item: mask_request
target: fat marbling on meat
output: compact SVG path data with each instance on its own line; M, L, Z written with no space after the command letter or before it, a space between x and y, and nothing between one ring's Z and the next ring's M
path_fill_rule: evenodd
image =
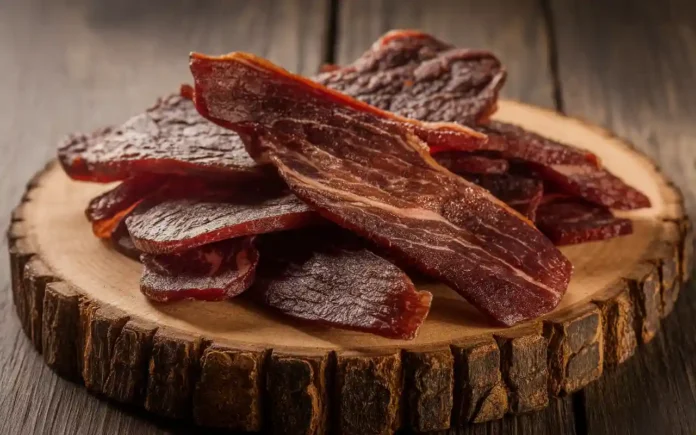
M529 221L481 188L444 169L430 157L427 145L465 145L479 142L481 137L456 124L420 122L385 112L283 70L267 61L245 53L235 53L217 58L194 54L190 58L195 84L195 103L201 115L251 138L246 145L256 159L272 163L295 194L327 218L375 243L417 267L422 271L447 283L478 308L502 324L509 325L547 313L557 305L566 290L573 266Z

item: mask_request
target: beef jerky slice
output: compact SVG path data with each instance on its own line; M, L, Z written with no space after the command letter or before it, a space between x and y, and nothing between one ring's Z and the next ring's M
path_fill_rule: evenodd
M245 237L211 244L177 254L159 255L143 254L141 258L144 268L140 284L142 292L151 300L159 302L167 302L190 298L210 301L227 299L236 296L250 287L254 280L255 272L259 257L258 252L253 245L253 238Z
M601 165L599 158L591 152L555 141L534 133L512 124L494 121L484 125L480 125L475 128L489 137L489 147L500 151L503 157L523 160L544 165L561 164L579 166L588 166L597 167Z
M96 236L102 238L108 238L126 215L141 201L147 196L161 188L166 183L166 178L161 176L149 174L142 174L130 178L124 181L116 187L92 199L85 212L87 218L92 224L93 231Z
M488 175L468 176L467 178L490 192L497 198L504 202L532 221L535 221L536 211L543 197L543 183L537 180L506 174L494 175Z
M558 191L578 197L595 204L610 208L622 210L630 210L650 207L651 203L648 197L636 189L628 185L619 178L604 169L585 166L565 165L530 165L534 174L553 186Z
M446 170L430 157L426 144L414 132L447 128L449 134L467 134L443 124L433 125L403 120L279 68L250 54L234 53L220 58L192 54L191 67L195 81L195 101L200 113L216 122L253 136L249 144L254 154L273 163L295 194L329 219L408 261L425 273L442 280L457 290L473 304L499 322L508 325L546 313L558 304L569 283L572 265L530 222L483 189ZM438 139L437 135L423 136Z
M129 234L124 220L121 220L112 233L110 237L111 244L116 251L136 261L140 261L141 251L136 248Z
M504 82L505 72L497 58L488 52L455 48L421 32L397 30L388 33L373 44L372 48L351 65L318 75L315 80L352 97L399 115L424 121L447 121L470 125L485 123L496 108L498 93ZM518 158L546 164L573 164L599 166L599 160L593 153L549 140L510 124L493 122L489 125L477 127L479 131L491 136L484 149L502 151L506 158ZM438 147L431 147L434 154L442 150Z
M88 135L79 134L68 137L59 148L58 157L66 173L73 179L86 181L107 182L122 180L135 174L146 173L186 174L228 178L264 177L265 171L249 157L239 136L233 132L223 129L204 119L199 115L191 101L177 94L161 99L144 113L134 117L118 128L107 128Z
M413 339L429 312L432 296L429 292L417 290L407 275L397 267L354 242L348 237L336 235L336 231L313 231L294 231L263 236L260 248L261 260L255 283L251 290L253 297L262 303L291 317L322 325L368 332L391 338Z
M585 202L577 199L561 199L542 203L538 208L536 225L545 234L557 245L567 245L608 239L623 235L631 234L633 230L632 223L629 219L618 218L614 217L610 210L604 207Z
M509 164L507 160L499 158L458 151L447 151L436 154L432 157L441 165L454 173L462 175L473 174L501 174L507 172L509 168Z
M128 229L136 247L144 252L157 254L178 252L225 239L297 228L313 224L319 221L318 215L294 195L287 192L278 193L273 190L250 190L241 194L229 192L219 192L192 198L182 198L168 199L155 198L145 201L135 208L126 221Z
M456 48L427 34L416 31L396 30L386 34L374 43L370 49L349 66L326 71L314 78L317 82L384 110L393 112L403 116L426 121L442 121L457 122L468 125L484 121L495 111L498 92L504 83L506 74L499 60L491 52Z

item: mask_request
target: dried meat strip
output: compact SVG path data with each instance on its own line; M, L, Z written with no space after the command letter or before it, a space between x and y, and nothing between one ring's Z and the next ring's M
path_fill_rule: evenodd
M467 176L468 179L492 193L497 198L504 202L532 221L535 221L536 213L537 208L541 202L543 195L543 184L541 181L507 174L498 174L494 175L489 175Z
M470 125L478 125L477 129L490 137L484 149L502 151L504 158L517 158L544 164L570 164L599 166L599 160L593 153L550 140L514 125L500 122L487 123L488 118L495 110L499 91L504 82L505 72L497 58L488 52L456 48L422 32L397 30L390 32L375 42L368 51L350 66L335 69L318 75L315 80L324 85L372 105L399 115L424 121L447 121ZM434 154L440 152L440 147L431 147Z
M475 128L489 137L489 147L500 151L503 157L509 159L518 159L544 165L562 164L567 165L600 167L601 163L599 159L594 153L546 138L516 125L496 121L492 121L485 125L480 125Z
M610 239L618 236L631 234L633 229L631 220L627 219L614 217L610 210L604 207L592 204L576 199L560 199L546 202L538 207L536 223L539 229L557 245L566 245Z
M112 247L118 252L136 261L140 261L141 251L136 248L129 234L124 220L121 220L111 234L110 239Z
M184 299L195 299L213 301L224 300L238 295L250 287L254 280L256 268L259 258L258 252L253 245L253 238L245 237L215 243L177 254L159 255L143 254L141 258L144 266L140 284L141 290L149 299L158 302L169 302Z
M168 181L165 177L149 174L143 174L129 178L114 188L92 199L88 205L85 212L88 220L92 223L93 233L100 238L109 238L114 230L125 216L141 201L148 195L160 189Z
M250 292L254 298L263 304L294 318L321 325L367 332L391 338L408 339L414 338L429 312L432 296L429 292L417 290L408 276L396 266L335 231L309 231L305 230L263 236L260 248L261 258L256 281Z
M192 54L191 68L195 81L195 102L201 114L221 124L254 137L248 144L257 157L273 163L295 194L329 219L361 235L413 264L422 271L451 285L474 305L500 323L509 325L547 313L557 305L566 290L573 266L530 222L483 189L446 170L430 158L425 140L438 136L413 134L422 130L433 132L445 127L450 134L469 134L445 124L434 125L400 118L366 105L301 77L294 75L250 54L234 53L218 58Z
M505 80L506 74L499 60L491 53L486 51L456 48L425 33L409 30L395 30L389 32L376 41L369 50L349 66L328 69L314 78L317 82L384 110L393 112L403 116L426 121L442 121L457 122L468 125L485 121L495 111L498 94Z
M551 165L547 166L537 165L530 165L534 174L553 186L558 191L578 197L595 204L614 209L623 210L631 210L650 207L651 203L648 197L638 190L628 185L619 178L604 169L585 166L563 165Z
M278 192L274 189L259 189L242 192L208 192L197 197L167 199L155 198L145 201L135 208L126 220L128 229L136 247L145 252L158 254L178 252L225 239L291 229L314 224L320 220L317 214L308 206L294 195L287 192Z
M118 128L107 128L88 135L80 134L69 136L59 148L58 157L65 171L71 178L84 181L107 182L123 180L137 174L148 173L191 175L224 178L256 178L268 176L267 171L253 161L248 155L241 140L237 134L219 127L201 117L190 100L178 95L172 95L160 100L144 113L134 117Z
M507 160L491 156L487 156L464 152L454 151L444 151L433 156L438 163L454 173L462 175L471 174L501 174L507 172L509 168L509 164Z

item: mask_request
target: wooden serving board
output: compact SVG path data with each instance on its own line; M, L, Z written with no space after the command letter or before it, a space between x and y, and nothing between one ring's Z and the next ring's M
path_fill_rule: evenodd
M548 111L512 102L502 102L496 117L599 154L607 168L649 196L653 208L622 214L635 220L632 236L562 248L575 267L570 287L559 307L545 318L511 328L495 328L453 291L443 285L426 285L435 295L432 310L418 337L411 341L391 340L363 333L300 325L242 301L218 302L187 301L165 305L151 304L139 291L140 264L119 254L93 236L83 211L89 199L111 186L73 182L52 162L30 182L21 205L15 211L9 233L14 302L25 330L49 366L59 374L84 383L89 390L114 400L141 405L153 413L176 418L193 417L198 424L245 430L273 429L278 432L312 434L330 430L345 433L388 433L402 426L421 431L445 429L454 424L485 421L546 407L550 396L572 393L601 376L604 367L619 364L631 356L638 344L649 341L672 309L691 262L691 230L678 190L669 183L650 160L607 132Z

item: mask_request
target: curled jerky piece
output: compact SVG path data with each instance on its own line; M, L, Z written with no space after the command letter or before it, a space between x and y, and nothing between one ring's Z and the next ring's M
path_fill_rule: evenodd
M239 136L231 131L220 128L201 117L196 111L191 101L178 95L172 95L160 100L144 113L134 117L118 128L107 128L89 135L79 134L68 137L59 148L58 157L66 173L73 179L86 181L105 182L123 180L133 175L144 173L185 174L227 178L257 178L269 175L249 157Z
M134 260L139 261L142 252L135 247L125 224L125 220L121 220L112 233L110 237L111 244L116 251Z
M497 174L493 175L488 175L468 176L467 178L490 192L496 197L510 206L532 221L535 221L536 211L543 197L543 184L541 181L507 174Z
M491 53L487 51L456 48L427 34L411 30L393 30L378 39L369 50L349 66L326 69L313 79L316 81L381 109L424 121L445 121L469 124L485 121L495 111L498 92L504 83L506 74L499 60Z
M452 151L445 151L437 154L433 156L436 161L444 167L457 174L463 175L470 174L501 174L507 172L509 168L509 164L507 160L490 156L479 155L471 153Z
M437 131L446 131L448 140L470 133L447 124L430 124L401 118L362 103L281 69L262 59L241 52L217 58L192 54L191 68L195 81L195 103L202 115L254 138L248 144L256 157L271 162L296 195L334 222L369 239L386 250L406 260L422 271L449 284L474 305L500 323L509 325L547 313L558 304L568 285L573 265L529 221L481 188L446 170L430 157L425 140L442 141Z
M568 245L593 241L604 240L633 233L632 220L614 217L609 209L580 200L571 198L546 201L538 207L536 225L545 234L557 245Z
M92 199L85 211L87 218L92 224L93 233L100 238L109 238L122 220L135 206L147 196L159 190L166 182L167 178L162 176L149 174L140 174L124 181L116 187Z
M260 247L261 259L256 281L250 293L260 302L289 316L322 325L368 332L391 338L413 339L429 312L432 296L429 292L417 290L407 275L396 266L366 249L351 237L329 230L312 231L304 230L263 236Z
M155 198L145 201L135 208L126 221L128 229L136 247L146 253L171 253L183 251L225 239L291 229L314 224L320 220L317 214L294 195L286 191L280 192L275 189L249 189L244 192L234 191L203 192L197 197L167 199Z
M141 256L144 268L140 284L141 290L149 299L159 302L168 302L189 298L213 301L234 297L249 288L253 282L258 261L258 252L253 245L253 237L244 237L207 245L177 254L154 256L146 253Z

